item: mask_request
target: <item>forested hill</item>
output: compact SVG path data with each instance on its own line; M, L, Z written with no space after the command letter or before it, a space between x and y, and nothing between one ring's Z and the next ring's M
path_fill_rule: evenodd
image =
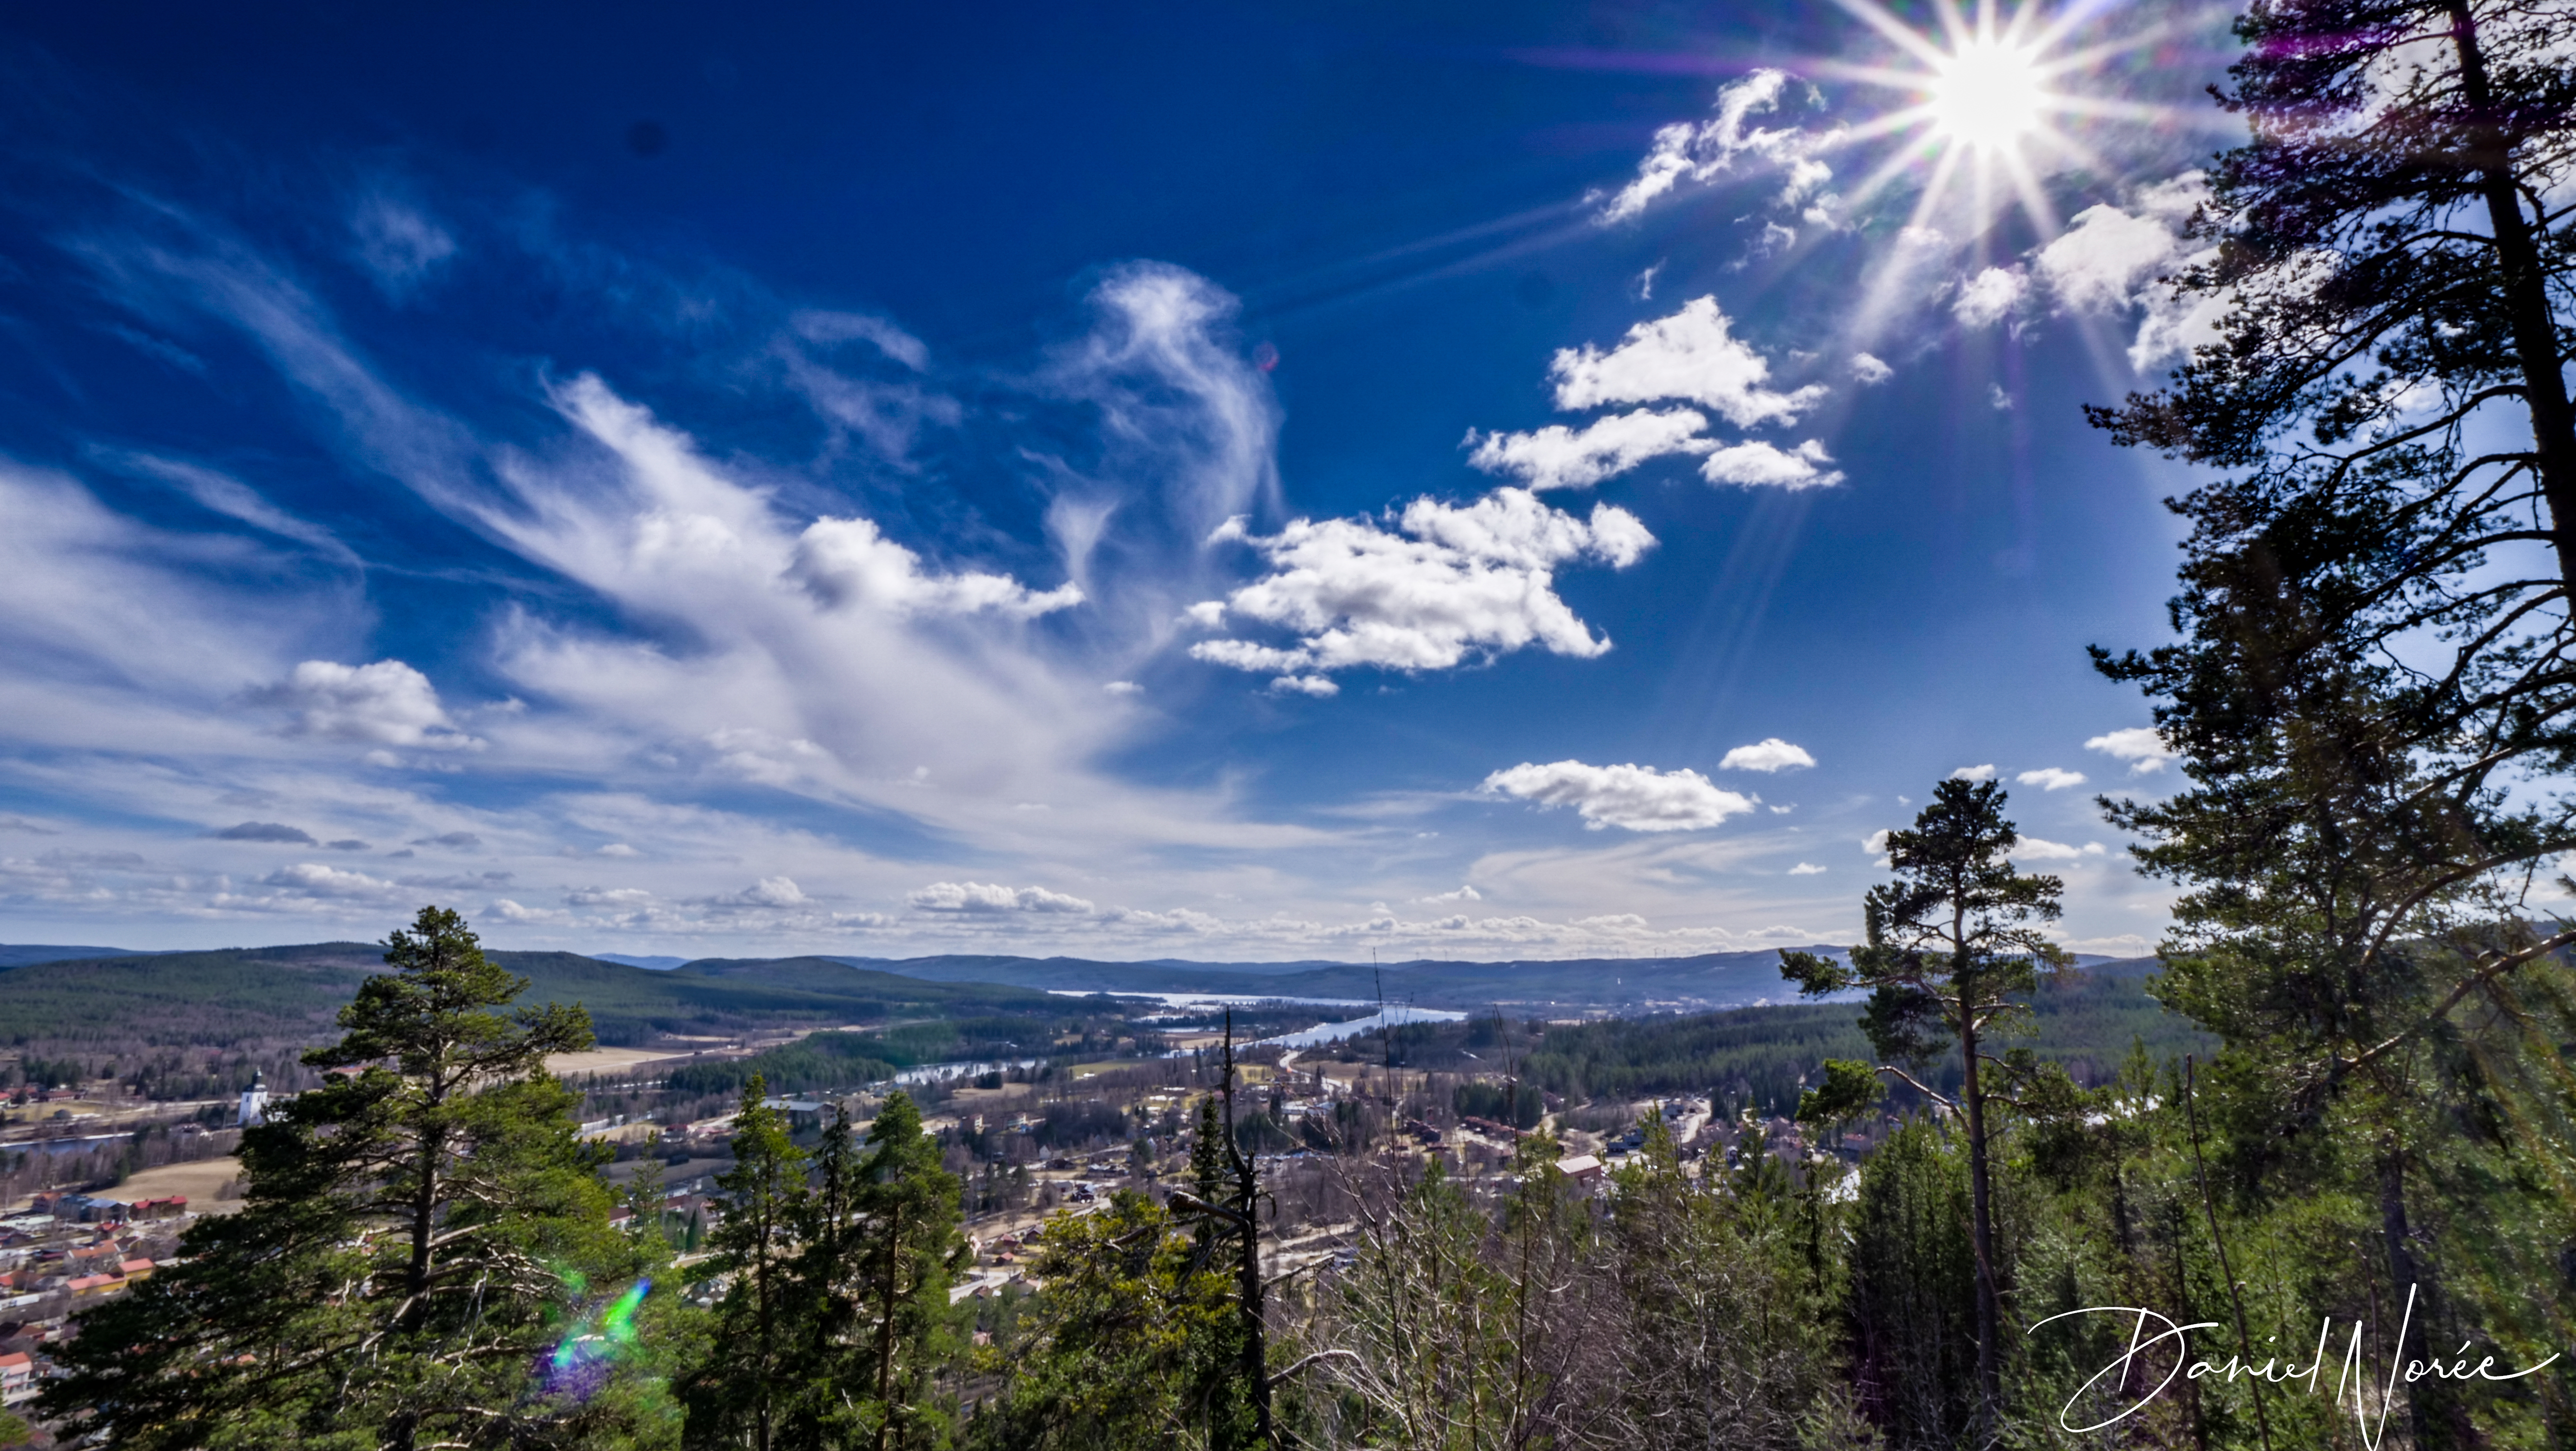
M52 961L0 967L0 1044L86 1039L175 1046L308 1038L328 1031L334 1014L365 977L384 970L381 945L344 942ZM576 1002L588 1009L602 1043L634 1045L668 1035L729 1034L749 1029L824 1026L877 1020L899 1014L1061 1009L1064 1000L1030 988L986 983L924 981L814 957L744 963L712 959L672 971L653 971L566 953L493 951L492 960L531 980L524 1000Z
M1763 950L1663 958L1494 961L1415 960L1374 967L1365 963L1221 963L1174 960L1122 963L1073 958L954 955L901 959L842 957L838 961L918 979L1007 983L1051 990L1239 994L1373 1001L1382 989L1387 1000L1428 1006L1477 1007L1501 1002L1540 1010L1552 1006L1632 1010L1654 1007L1715 1008L1794 1000L1794 989L1782 979L1779 951ZM1810 951L1839 954L1838 948L1810 947Z

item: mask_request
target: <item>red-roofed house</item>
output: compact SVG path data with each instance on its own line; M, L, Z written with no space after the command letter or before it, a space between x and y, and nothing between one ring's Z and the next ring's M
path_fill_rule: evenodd
M133 1258L122 1260L118 1272L129 1282L150 1279L155 1267L154 1261L147 1258Z
M64 1287L75 1297L111 1293L124 1287L124 1281L119 1277L102 1274L94 1274L74 1278Z
M32 1397L36 1390L32 1357L23 1351L0 1356L0 1405L14 1404Z

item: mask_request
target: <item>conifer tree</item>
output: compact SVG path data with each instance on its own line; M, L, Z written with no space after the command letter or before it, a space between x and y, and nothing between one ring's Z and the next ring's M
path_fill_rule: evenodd
M851 1243L857 1316L868 1355L866 1371L873 1389L874 1451L926 1447L943 1430L931 1394L930 1375L948 1349L943 1343L948 1287L972 1258L959 1226L961 1183L942 1166L939 1143L924 1132L921 1115L908 1094L897 1091L884 1103L866 1138L867 1152L858 1166L852 1199L858 1229Z
M2029 1011L2014 995L2031 992L2041 971L2053 971L2067 959L2038 926L2057 917L2062 884L2052 876L2020 874L2009 859L2018 832L2001 814L2006 797L1999 784L1952 779L1941 782L1912 829L1890 832L1886 845L1896 880L1871 889L1863 901L1867 943L1852 949L1849 964L1815 954L1783 951L1784 971L1809 996L1865 985L1872 990L1861 1023L1885 1063L1878 1071L1902 1078L1947 1107L1950 1103L1896 1064L1920 1065L1953 1048L1960 1054L1963 1087L1957 1104L1966 1132L1971 1187L1981 1435L1992 1435L2001 1406L2001 1267L1994 1229L1987 1064L2005 1061L1987 1050L1992 1036ZM1857 1078L1846 1068L1839 1081Z
M347 1036L304 1057L331 1072L321 1087L271 1107L267 1121L246 1131L241 1151L250 1189L241 1213L199 1221L184 1237L182 1263L89 1315L63 1358L74 1374L48 1388L49 1409L86 1413L85 1433L107 1447L166 1448L501 1446L603 1433L638 1402L587 1383L575 1397L530 1387L530 1367L567 1329L591 1286L632 1281L644 1262L609 1225L610 1199L595 1171L603 1155L575 1135L576 1096L544 1071L545 1055L585 1048L592 1039L581 1009L556 1005L502 1012L528 985L487 960L460 915L431 906L386 942L389 973L368 978L338 1020Z
M755 1072L744 1086L732 1141L734 1166L716 1178L727 1199L722 1217L709 1237L716 1253L715 1271L731 1278L717 1307L712 1339L717 1352L693 1373L683 1391L688 1407L688 1435L691 1446L747 1446L752 1451L775 1451L779 1430L796 1397L790 1370L799 1299L791 1268L795 1232L807 1204L806 1155L791 1140L783 1114L768 1105L766 1079Z

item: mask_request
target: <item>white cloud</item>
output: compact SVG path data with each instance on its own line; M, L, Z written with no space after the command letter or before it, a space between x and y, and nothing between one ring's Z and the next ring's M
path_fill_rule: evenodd
M1702 435L1706 417L1687 408L1663 412L1642 408L1629 413L1602 417L1578 431L1564 425L1550 425L1528 433L1469 434L1470 464L1484 471L1520 478L1531 490L1589 487L1654 458L1679 453L1705 453L1716 445Z
M1952 312L1962 323L1971 327L1989 326L2015 311L2027 289L2027 277L2020 270L1988 267L1961 287Z
M1887 855L1890 830L1882 828L1863 840L1862 845L1865 852L1870 855L1883 858Z
M2022 837L2016 847L2012 856L2036 861L2079 860L2088 857L2101 857L2106 855L2106 848L2099 842L2088 843L2080 847L2049 841L2034 837Z
M1452 891L1414 899L1419 903L1443 903L1477 901L1482 900L1482 895L1470 884L1463 884L1458 888Z
M2085 743L2087 749L2099 751L2130 764L2131 775L2153 774L2180 756L2152 727L2134 727L2108 733L2088 739Z
M1273 680L1270 687L1275 692L1303 694L1315 698L1330 698L1339 694L1340 686L1327 677L1312 675L1282 675Z
M2226 292L2217 290L2183 293L2161 283L2150 283L2143 291L2144 313L2128 355L2132 367L2142 372L2166 360L2185 356L2201 345L2217 341L2235 303ZM2197 267L2217 260L2215 249L2179 259L2177 268Z
M1801 862L1789 869L1788 876L1807 876L1827 873L1828 869L1824 866Z
M989 915L1024 913L1088 916L1095 911L1094 904L1084 899L1034 886L1017 888L972 882L939 882L913 891L906 897L911 906L921 911L946 914Z
M278 869L262 881L264 885L294 893L318 897L377 901L399 892L398 884L360 872L312 863L300 863Z
M2016 777L2017 783L2027 786L2040 786L2043 790L2052 792L2084 784L2087 779L2082 773L2052 767L2020 772Z
M2064 308L2080 312L2108 312L2129 307L2140 284L2153 277L2171 258L2176 242L2173 232L2154 216L2134 216L2108 204L2098 204L2074 215L2068 228L2034 255L2034 266Z
M1702 465L1701 474L1712 484L1731 484L1749 487L1775 486L1792 492L1809 488L1830 487L1841 482L1845 475L1828 467L1832 461L1826 450L1816 440L1808 440L1792 451L1785 451L1763 441L1754 440L1714 450Z
M808 527L797 541L791 575L825 605L836 608L872 608L895 616L991 613L1022 620L1080 604L1085 597L1079 585L1070 582L1050 591L1034 592L1007 576L977 572L940 576L923 573L919 554L884 537L873 522L863 518L822 518Z
M775 876L762 879L752 886L717 900L723 905L776 908L790 908L806 904L809 899L796 882L787 876Z
M1964 766L1953 771L1950 775L1950 779L1973 782L1983 782L1993 780L1996 775L1996 768L1992 763L1973 766Z
M1811 754L1803 748L1773 736L1755 744L1744 745L1729 750L1720 761L1720 769L1776 773L1785 769L1813 767L1816 763Z
M607 857L618 858L635 858L641 855L637 848L621 842L605 844L596 849L596 854Z
M1136 682L1123 680L1113 680L1104 684L1103 690L1111 695L1120 696L1134 696L1143 694L1143 687Z
M2144 287L2178 258L2185 222L2208 195L2204 173L2192 171L2138 190L2128 211L2103 202L2075 214L2066 230L2033 254L2033 265L2063 307L2072 311L2104 313L2124 309L2141 300Z
M1731 324L1712 296L1688 301L1677 314L1632 326L1617 346L1605 353L1591 345L1558 351L1550 363L1557 407L1578 411L1610 404L1679 400L1699 403L1741 428L1770 423L1790 424L1821 401L1829 390L1815 383L1784 394L1767 387L1770 363L1748 344L1731 335Z
M790 327L800 338L829 347L854 340L865 340L884 356L917 373L928 366L928 347L918 338L890 320L875 315L825 310L800 311L790 319Z
M1997 383L1989 382L1989 405L1996 411L2008 411L2014 407L2014 399Z
M416 290L439 266L459 251L452 234L414 207L381 195L370 198L356 209L349 222L359 261L389 297L399 303Z
M1543 765L1526 763L1491 774L1482 784L1483 790L1552 806L1573 806L1591 829L1613 826L1644 832L1695 830L1717 826L1730 816L1752 812L1756 803L1742 794L1720 788L1698 773L1685 769L1667 773L1634 764L1594 766L1573 759Z
M1596 221L1605 225L1633 218L1685 180L1702 183L1730 170L1740 157L1749 155L1772 164L1793 164L1790 186L1798 195L1820 183L1831 173L1817 175L1795 165L1816 142L1796 129L1771 130L1749 125L1752 117L1773 113L1791 79L1783 72L1765 68L1722 87L1715 103L1715 116L1707 122L1670 124L1657 130L1649 154L1641 161L1637 176L1613 195L1586 198L1597 203Z
M1369 519L1295 520L1275 536L1246 538L1270 566L1270 574L1231 593L1219 611L1192 610L1192 620L1231 617L1284 627L1300 637L1294 647L1274 647L1238 639L1203 641L1191 649L1194 657L1244 670L1283 674L1373 665L1408 671L1451 668L1475 654L1500 654L1535 644L1559 654L1590 658L1611 648L1608 639L1596 638L1553 591L1554 567L1589 560L1621 568L1635 562L1655 541L1633 514L1606 504L1596 505L1588 520L1550 508L1525 490L1503 488L1466 507L1417 498L1398 519L1396 533Z
M1886 381L1893 376L1893 368L1881 359L1867 352L1860 352L1853 355L1848 365L1852 378L1864 385L1876 385Z
M253 691L249 698L260 704L293 712L292 734L371 744L406 746L439 750L480 749L485 743L457 729L440 704L433 685L420 671L401 661L389 659L355 667L321 659L300 662L282 682Z

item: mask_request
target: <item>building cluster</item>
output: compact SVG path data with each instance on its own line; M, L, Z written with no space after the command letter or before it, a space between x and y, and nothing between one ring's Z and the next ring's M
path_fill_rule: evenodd
M123 1292L171 1264L179 1234L191 1217L186 1197L175 1195L126 1203L73 1192L39 1193L25 1209L0 1220L0 1406L13 1408L33 1398L54 1367L49 1351L73 1334L72 1316L97 1301Z

